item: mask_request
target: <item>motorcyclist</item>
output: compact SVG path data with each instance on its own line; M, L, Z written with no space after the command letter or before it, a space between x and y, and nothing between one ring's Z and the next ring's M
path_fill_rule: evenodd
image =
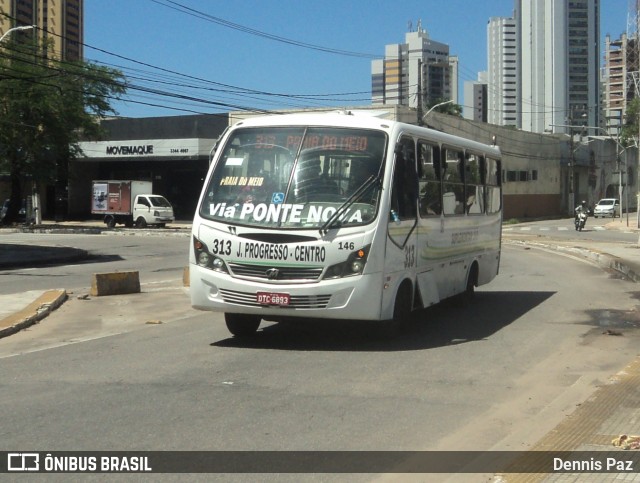
M583 200L580 205L577 206L574 211L575 212L575 216L574 220L577 225L579 217L580 214L584 214L585 218L585 225L586 223L586 219L588 216L589 211L586 200Z

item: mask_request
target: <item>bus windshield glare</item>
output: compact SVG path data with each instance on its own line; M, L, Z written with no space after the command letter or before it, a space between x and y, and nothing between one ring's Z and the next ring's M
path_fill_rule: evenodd
M266 127L238 129L231 134L215 167L200 208L200 215L204 218L231 224L269 228L319 229L340 210L337 222L341 227L367 224L373 221L377 211L381 183L372 181L381 177L387 137L384 133L370 130L321 127Z

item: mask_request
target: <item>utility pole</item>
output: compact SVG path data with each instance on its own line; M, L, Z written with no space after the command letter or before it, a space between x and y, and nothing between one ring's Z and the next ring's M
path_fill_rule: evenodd
M418 117L417 121L419 126L421 126L424 124L423 117L423 107L422 84L422 60L418 58L418 76L417 95L418 99L417 100L417 117Z
M635 28L635 43L634 47L635 53L635 66L638 70L634 73L634 77L640 74L640 0L636 0L635 5L635 19L636 23ZM637 191L640 187L640 168L640 122L637 123L639 127L637 149L638 153L637 168ZM637 229L640 228L640 192L636 193ZM635 89L635 94L637 98L640 98L640 89L638 89L638 83L634 81ZM640 245L640 236L639 238L638 245Z
M574 183L574 168L575 160L574 137L574 132L572 126L570 129L570 146L569 169L569 186L568 209L569 215L572 215L576 206L575 202ZM573 118L570 119L572 125L572 121L573 123Z

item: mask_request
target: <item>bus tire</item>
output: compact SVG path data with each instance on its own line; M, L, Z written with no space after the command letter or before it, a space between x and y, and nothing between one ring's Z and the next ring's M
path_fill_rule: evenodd
M462 305L466 305L470 303L474 300L475 294L475 288L478 283L478 266L477 262L473 262L468 274L465 289L460 295L460 301Z
M261 318L258 316L243 314L224 313L226 325L230 333L238 337L246 337L255 334L261 322Z
M400 286L396 294L392 319L387 321L385 325L384 332L384 336L392 336L397 334L409 325L412 311L411 308L412 302L411 298L412 290L410 282L404 281Z
M108 228L114 228L116 225L115 217L110 215L109 215L105 217L104 222Z

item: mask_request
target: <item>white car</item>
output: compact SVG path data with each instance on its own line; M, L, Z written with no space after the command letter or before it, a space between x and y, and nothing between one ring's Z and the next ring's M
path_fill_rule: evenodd
M598 216L607 217L612 217L620 216L620 203L618 199L610 198L602 199L594 206L593 215L596 219Z

